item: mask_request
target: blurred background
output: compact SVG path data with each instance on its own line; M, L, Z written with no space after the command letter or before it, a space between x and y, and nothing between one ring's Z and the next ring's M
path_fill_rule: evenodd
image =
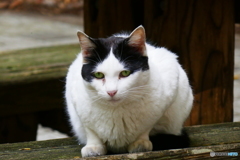
M0 0L0 53L16 50L52 46L71 44L78 44L78 39L76 35L78 29L83 31L83 0ZM62 133L54 129L56 129L66 132L66 129L53 128L49 127L43 127L42 124L38 124L37 135L36 140L44 140L68 137L67 133ZM2 133L7 131L14 132L12 137L18 137L17 133L14 129L14 118L11 120L6 120L9 115L3 113L0 117L0 130L3 135L8 133ZM37 116L44 118L49 117L46 121L56 121L56 117L43 113ZM22 140L14 138L11 140L6 136L5 140L0 138L2 142L16 142ZM66 125L66 117L61 110L59 115L63 120L59 120L58 123L61 123L64 119L64 125ZM21 117L17 117L16 120L23 124L17 124L23 127L29 124L23 121ZM59 91L61 95L57 97L62 97L62 101L60 103L64 104L63 94L63 87ZM80 47L77 46L78 50L77 49L75 55L80 51ZM13 97L8 99L8 101L14 99ZM1 100L4 97L2 92ZM59 112L59 109L55 109L56 112ZM64 81L64 79L59 79L59 81ZM65 71L66 73L67 66L65 66ZM27 127L24 129L30 131ZM12 96L12 92L11 94L7 96ZM19 134L25 134L20 132L19 132ZM26 94L25 98L28 99ZM39 92L36 89L35 92ZM41 63L44 64L43 60Z
M64 77L68 66L80 50L76 34L77 30L84 30L84 24L83 20L84 14L84 0L0 0L0 7L0 76L6 77L6 80L1 78L0 93L1 102L0 107L0 143L34 140L37 134L36 140L43 140L61 138L72 136L64 109L64 100L63 96L64 88ZM240 25L235 23L235 46L234 55L235 59L234 72L234 121L240 121ZM22 67L20 63L25 60L29 63L31 61L35 64ZM65 54L69 57L58 58ZM19 106L19 109L14 108L13 106ZM18 133L22 138L18 139ZM7 77L9 72L11 77ZM50 58L52 61L48 62Z

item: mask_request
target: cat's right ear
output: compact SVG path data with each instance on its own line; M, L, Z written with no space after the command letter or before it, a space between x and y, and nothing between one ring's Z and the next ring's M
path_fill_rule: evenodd
M92 50L96 47L94 43L92 42L90 37L84 33L80 31L78 31L77 34L80 44L81 50L83 57L87 57L90 56Z

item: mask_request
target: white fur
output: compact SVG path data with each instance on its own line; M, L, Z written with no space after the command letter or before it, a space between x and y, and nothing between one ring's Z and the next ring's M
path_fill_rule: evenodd
M156 48L146 43L147 52L149 60L149 70L144 72L140 71L133 74L128 77L119 79L118 75L124 68L122 64L116 59L112 52L95 70L105 74L105 82L101 80L96 79L89 83L84 81L81 75L82 57L81 52L70 67L67 75L66 92L67 109L74 132L80 143L86 145L82 150L82 156L93 156L106 154L106 149L116 152L135 152L152 150L151 143L148 138L149 134L164 133L179 135L181 131L184 122L191 111L193 99L192 91L185 73L177 61L177 56L164 48ZM106 92L113 90L118 90L113 99ZM140 147L140 150L135 149Z

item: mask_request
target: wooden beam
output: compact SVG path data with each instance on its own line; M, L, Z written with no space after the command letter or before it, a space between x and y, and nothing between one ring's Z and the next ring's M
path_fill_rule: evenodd
M75 59L76 55L80 52L80 48L76 40L76 44L72 45L63 45L47 47L42 47L29 49L9 51L4 52L0 52L0 74L1 72L0 81L0 87L8 85L14 85L22 83L23 84L34 82L42 81L51 79L55 79L61 77L65 77L68 68L71 62Z
M187 123L190 125L195 124L205 124L227 122L231 122L233 119L233 82L234 48L234 21L233 2L232 0L228 1L221 0L217 1L213 0L189 1L172 0L166 1L150 1L145 6L145 12L149 14L145 14L145 24L148 37L161 46L165 46L179 55L180 62L186 70L191 82L195 96L195 101L192 113ZM150 11L157 9L158 5L162 13L161 15Z
M240 153L240 122L236 122L234 123L228 123L207 125L193 126L185 128L187 132L190 136L191 143L191 147L189 148L171 150L167 150L152 152L137 153L131 154L109 155L87 158L90 159L154 159L177 159L186 158L184 159L210 158L210 152L236 152ZM49 159L47 160L56 159L82 159L81 157L80 150L82 146L78 146L76 139L72 138L65 138L67 139L62 139L43 141L6 144L0 144L0 159Z
M79 44L75 45L64 45L20 50L5 52L0 52L0 111L0 143L6 143L28 141L36 139L37 128L39 123L69 134L70 130L65 113L65 105L63 95L65 83L65 78L69 64L73 61L80 50Z
M0 104L0 116L4 116L37 112L38 111L42 111L60 108L63 108L64 105L63 96L65 81L65 77L69 66L76 56L80 50L79 44L75 45L65 45L49 47L45 47L21 50L12 51L8 52L0 52L0 70L1 74L0 79L0 95L1 99Z
M85 0L84 3L84 29L86 33L90 36L95 38L102 37L110 36L115 33L117 32L124 31L130 31L132 30L139 25L144 23L143 22L144 13L143 10L144 4L144 0L110 0L112 1L106 0Z

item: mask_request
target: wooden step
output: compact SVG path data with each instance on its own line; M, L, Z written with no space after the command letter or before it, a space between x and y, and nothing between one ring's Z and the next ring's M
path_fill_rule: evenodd
M108 159L112 160L121 159L156 159L160 160L165 159L195 159L210 158L210 152L236 152L240 155L240 122L234 122L232 123L226 123L185 127L186 130L190 137L191 143L191 147L189 148L171 150L167 150L151 152L129 154L109 155L87 158L90 159ZM50 160L59 159L86 159L81 157L80 150L82 146L78 144L75 138L66 138L64 139L60 139L44 141L39 141L19 143L5 144L0 145L0 159L41 159L46 159ZM216 156L212 158L219 159L219 158L224 159L238 158L240 157L228 157L230 156L218 157Z

